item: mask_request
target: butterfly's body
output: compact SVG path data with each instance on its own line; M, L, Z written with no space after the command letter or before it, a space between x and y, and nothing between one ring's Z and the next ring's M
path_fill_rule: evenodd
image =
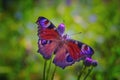
M56 65L60 67L65 68L67 66L71 65L75 62L85 58L88 57L92 58L90 57L92 56L94 52L92 48L85 44L78 41L74 40L70 38L69 37L67 34L64 34L65 28L64 24L60 24L57 28L47 19L43 17L39 17L37 21L38 27L38 37L39 35L38 45L39 49L38 52L42 54L42 56L46 59L50 59L53 53L55 54L55 57L53 61L55 64Z

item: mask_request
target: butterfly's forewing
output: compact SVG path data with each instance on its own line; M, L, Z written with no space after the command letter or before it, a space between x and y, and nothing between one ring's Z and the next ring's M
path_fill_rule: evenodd
M47 18L43 17L39 17L37 21L36 22L38 25L39 31L42 27L42 29L48 29L46 28L51 29L55 28L55 27Z
M51 23L53 22L51 22L47 19L43 17L39 17L36 23L38 24L38 35L40 39L44 39L48 40L53 39L59 39L60 36L56 29L56 27Z
M68 44L68 49L70 52L70 54L74 60L78 60L85 57L91 57L92 56L94 52L92 48L89 46L79 41L74 40L70 39L71 40L68 40L67 46Z
M56 51L56 55L54 59L54 63L58 66L64 68L67 66L71 65L75 62L83 59L87 57L91 57L93 53L94 53L92 48L85 44L78 41L72 40L68 40L66 44L65 44L60 48Z
M51 58L52 53L54 52L58 45L57 39L58 41L60 37L60 36L57 31L55 26L47 19L43 17L39 17L36 23L38 24L38 35L39 39L38 42L38 48L39 46L38 52L42 54L45 59L47 59Z

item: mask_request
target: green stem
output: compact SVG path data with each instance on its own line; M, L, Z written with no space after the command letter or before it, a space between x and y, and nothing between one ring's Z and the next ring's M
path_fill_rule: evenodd
M93 65L90 70L89 68L87 75L86 73L86 75L83 80L86 80L89 75L93 69Z
M52 80L54 79L55 71L56 73L57 66L55 66L51 79Z
M46 72L47 60L45 59L43 72L43 80L45 80Z
M76 80L80 80L81 77L86 68L87 67L83 65L82 70L79 72L78 79Z
M51 67L52 59L51 57L49 64L47 71L46 80L48 80Z

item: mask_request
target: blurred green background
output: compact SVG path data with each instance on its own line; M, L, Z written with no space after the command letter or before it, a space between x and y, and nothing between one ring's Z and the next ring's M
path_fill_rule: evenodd
M42 75L44 60L42 56L38 53L37 54L38 47L37 43L38 39L37 32L37 27L36 23L35 23L39 16L43 16L49 19L57 26L59 25L57 24L64 23L66 26L66 32L67 34L71 34L79 32L83 32L81 34L77 34L73 36L70 38L75 39L85 43L89 45L95 50L95 53L92 58L98 61L98 66L94 68L92 72L88 78L86 79L91 80L120 80L120 0L0 0L0 80L42 80ZM78 63L78 62L73 65L65 69L57 68L57 71L55 75L55 80L76 80L77 78L77 74L78 70L75 68L80 68L77 66L81 66L81 62ZM54 64L51 65L54 66Z

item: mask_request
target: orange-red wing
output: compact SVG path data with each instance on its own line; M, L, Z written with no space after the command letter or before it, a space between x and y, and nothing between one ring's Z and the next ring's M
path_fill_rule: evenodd
M40 31L38 36L39 36L40 39L51 40L60 39L60 36L56 30L52 29L45 29Z

